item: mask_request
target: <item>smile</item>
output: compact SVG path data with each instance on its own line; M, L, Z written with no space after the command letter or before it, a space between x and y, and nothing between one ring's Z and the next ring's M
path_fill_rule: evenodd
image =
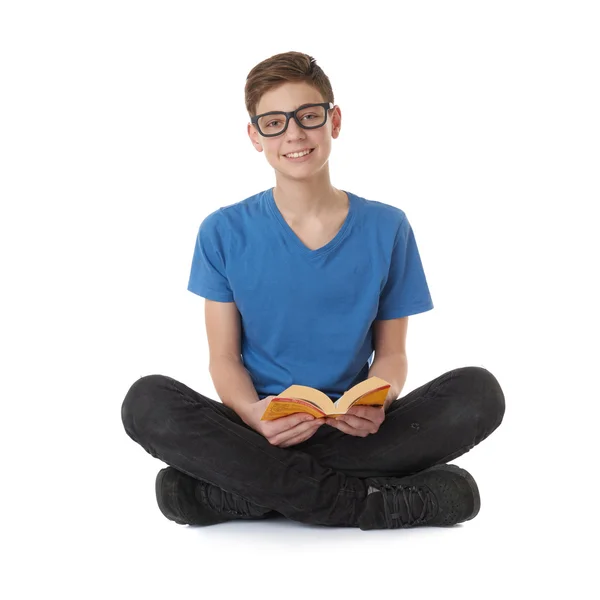
M301 158L305 156L306 156L314 151L314 147L313 149L311 149L299 152L295 152L283 155L285 157L292 160Z

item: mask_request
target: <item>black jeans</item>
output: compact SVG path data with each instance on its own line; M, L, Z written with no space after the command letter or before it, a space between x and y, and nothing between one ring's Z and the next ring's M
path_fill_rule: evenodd
M378 432L363 438L347 434L323 424L310 439L286 449L271 445L263 436L244 423L234 410L197 392L173 378L157 374L141 377L130 388L122 405L122 420L127 434L153 456L183 472L241 496L257 505L272 509L292 520L313 524L337 526L355 526L366 496L366 476L404 476L450 461L473 448L497 428L503 419L505 408L504 394L495 376L482 367L468 366L449 371L391 403Z

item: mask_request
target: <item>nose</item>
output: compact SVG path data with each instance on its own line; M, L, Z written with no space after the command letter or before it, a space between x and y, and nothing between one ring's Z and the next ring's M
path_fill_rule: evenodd
M305 131L298 124L294 118L289 118L288 125L284 135L288 137L292 137L292 139L301 138L305 137Z

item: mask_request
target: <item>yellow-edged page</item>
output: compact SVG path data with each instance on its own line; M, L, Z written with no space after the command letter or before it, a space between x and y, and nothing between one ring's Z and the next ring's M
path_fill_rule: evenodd
M325 416L325 413L312 403L301 399L283 398L273 398L262 415L261 420L272 420L300 412L310 414L317 418Z
M336 414L344 414L353 405L383 405L391 384L377 376L373 376L355 385L336 401L334 410Z
M386 397L389 389L391 386L388 385L377 389L367 393L356 400L351 406L362 405L368 405L383 406Z

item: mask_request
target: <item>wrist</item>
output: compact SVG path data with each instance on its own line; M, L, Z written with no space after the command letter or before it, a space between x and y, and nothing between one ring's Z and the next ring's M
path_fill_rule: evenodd
M253 403L241 402L233 407L234 410L241 419L247 424L249 424L249 418L251 414L251 407Z
M383 407L385 413L388 409L391 404L396 398L392 396L389 396L385 399Z

